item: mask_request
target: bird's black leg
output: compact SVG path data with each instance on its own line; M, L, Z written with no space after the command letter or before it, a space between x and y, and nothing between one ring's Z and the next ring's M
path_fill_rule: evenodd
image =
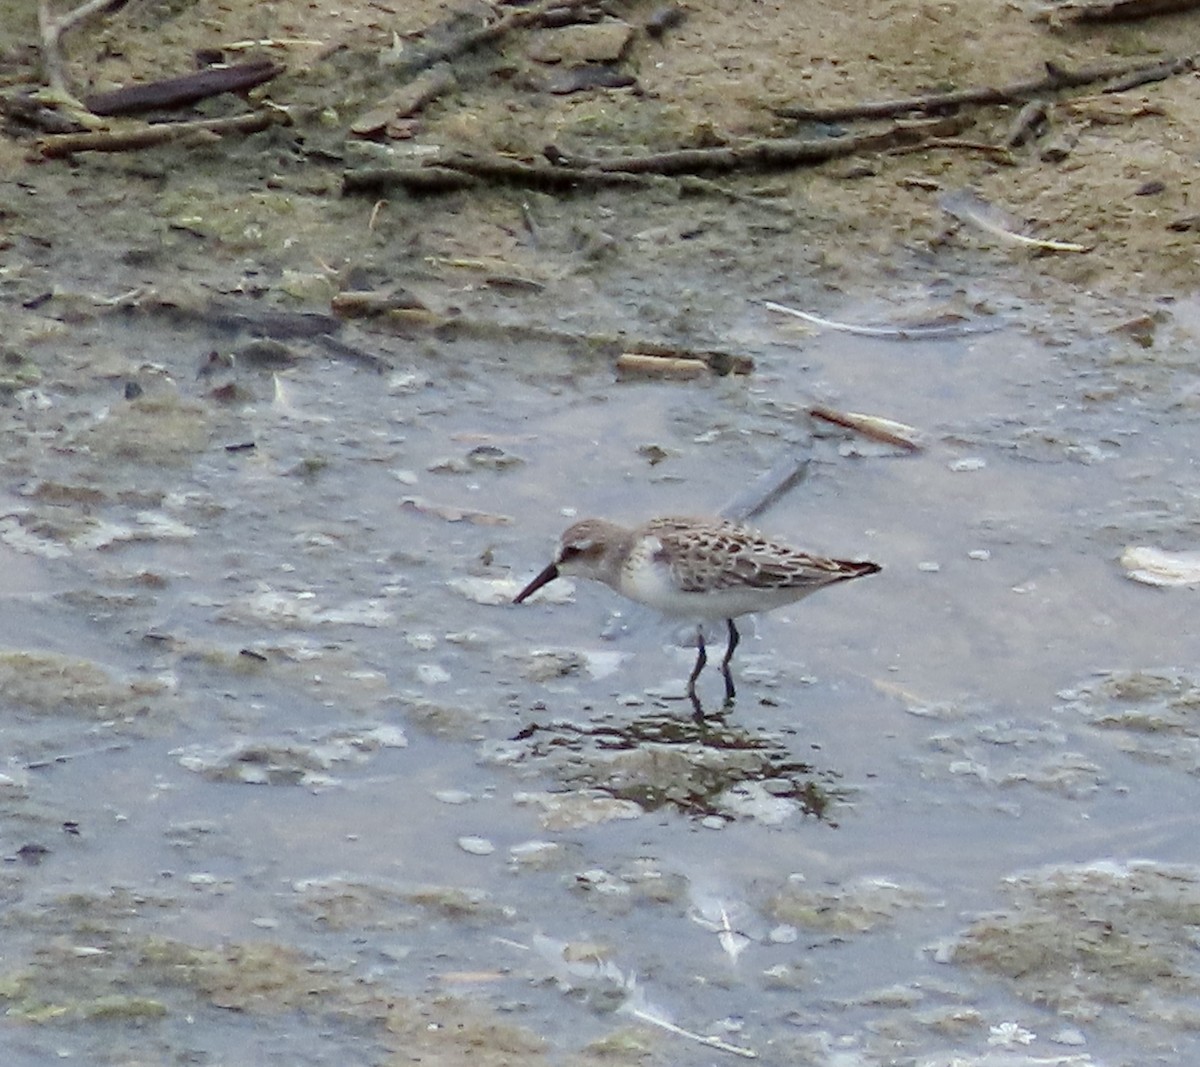
M726 704L733 704L736 694L730 666L733 654L740 641L740 636L733 619L729 618L727 622L728 632L728 644L722 663L722 670L725 682L726 698Z
M698 697L696 693L696 682L707 661L706 648L703 635L702 626L697 631L697 645L698 653L696 662L689 677L687 687L687 694L693 706L695 718L699 721L703 719L703 711Z

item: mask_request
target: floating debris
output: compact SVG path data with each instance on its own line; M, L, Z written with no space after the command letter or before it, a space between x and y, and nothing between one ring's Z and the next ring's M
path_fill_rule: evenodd
M1176 587L1200 584L1200 551L1171 552L1150 546L1131 546L1124 549L1120 561L1129 579L1145 584L1162 587Z

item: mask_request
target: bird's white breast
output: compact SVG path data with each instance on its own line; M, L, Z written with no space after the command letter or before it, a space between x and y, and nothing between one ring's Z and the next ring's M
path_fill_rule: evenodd
M724 619L772 609L797 601L815 590L803 588L755 588L743 585L720 586L714 579L713 587L702 591L681 588L675 579L668 563L661 558L662 546L656 537L649 536L637 543L620 573L619 593L668 615L699 619Z

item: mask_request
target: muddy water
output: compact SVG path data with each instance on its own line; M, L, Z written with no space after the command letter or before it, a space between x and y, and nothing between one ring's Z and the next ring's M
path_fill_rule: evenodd
M250 358L197 378L209 351L248 343L195 325L102 313L69 324L4 411L9 452L4 547L6 950L7 1062L129 1062L136 1050L215 1061L382 1062L406 1049L453 1059L429 1034L472 1026L475 1055L527 1059L540 1037L555 1056L590 1048L631 1062L650 1049L670 1063L714 1063L736 1055L641 1022L649 1014L780 1062L965 1062L1006 1052L1064 1062L1189 1062L1198 1049L1189 1019L1124 988L1090 1000L1028 991L997 962L965 963L949 948L978 915L1010 905L1005 878L1052 864L1194 861L1195 769L1089 717L1098 671L1187 667L1194 652L1193 592L1134 585L1116 563L1126 543L1187 547L1197 431L1173 406L1174 373L1121 335L1074 343L1028 316L992 333L918 344L801 330L751 304L720 340L757 360L749 378L616 384L607 361L579 347L350 332L348 340L385 358L383 371L294 341L283 367ZM714 511L786 451L811 450L807 476L759 524L813 549L882 562L883 574L761 619L739 653L740 698L733 713L698 728L679 697L691 656L652 620L611 641L612 593L583 585L562 603L507 604L519 583L543 565L569 516ZM810 427L802 410L812 400L900 419L925 431L928 448L911 457ZM412 1033L380 1005L413 997ZM1167 968L1162 1002L1193 980ZM1195 725L1163 727L1186 750ZM857 320L898 309L837 308Z

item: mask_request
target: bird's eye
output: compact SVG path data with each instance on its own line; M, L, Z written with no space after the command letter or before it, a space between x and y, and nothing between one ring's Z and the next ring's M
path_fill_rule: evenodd
M576 545L564 545L561 550L560 555L561 560L565 561L579 556L582 552L581 548Z

